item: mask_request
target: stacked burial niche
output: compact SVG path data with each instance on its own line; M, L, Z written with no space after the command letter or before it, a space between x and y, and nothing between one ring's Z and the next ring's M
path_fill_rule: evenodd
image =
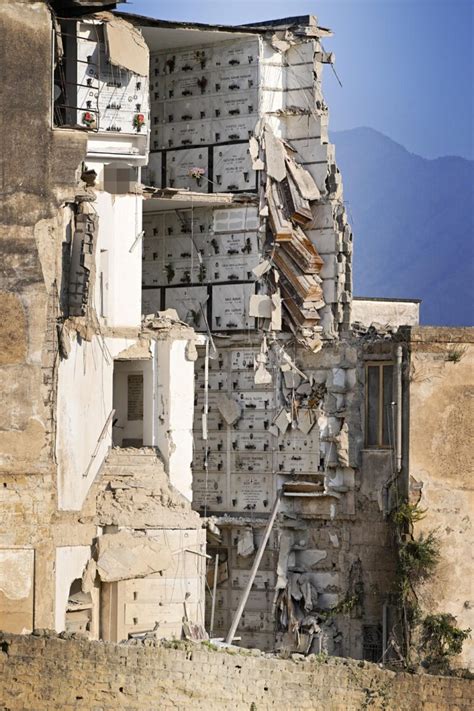
M350 453L345 397L355 386L355 363L343 358L336 345L350 321L352 236L343 205L342 185L327 131L328 112L321 91L322 64L333 60L321 47L321 38L329 34L308 16L284 27L188 29L177 27L164 29L150 22L141 27L150 49L150 160L142 178L147 186L143 220L143 312L148 313L173 308L182 320L209 338L207 349L200 348L196 368L193 473L193 507L204 516L217 516L217 529L207 543L212 558L207 577L211 588L217 571L213 635L226 636L279 488L286 488L281 507L239 627L243 645L271 649L276 645L307 651L322 639L317 612L338 605L345 579L336 562L338 550L319 550L315 543L321 523L354 514L354 455ZM207 614L210 622L212 599L209 595Z

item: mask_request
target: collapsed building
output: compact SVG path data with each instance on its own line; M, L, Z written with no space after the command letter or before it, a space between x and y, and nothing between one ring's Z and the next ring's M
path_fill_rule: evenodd
M373 660L402 659L397 581L398 559L391 514L406 500L425 507L424 531L443 526L440 573L445 584L425 582L422 598L427 612L450 612L462 626L472 626L469 580L463 567L470 540L468 457L464 436L470 426L467 382L472 374L472 330L420 328L417 301L357 300L352 295L352 234L344 205L342 182L328 134L328 111L321 90L322 69L335 61L322 45L331 33L309 15L238 27L172 23L114 11L114 3L66 0L50 3L12 2L2 9L5 32L22 39L6 57L9 103L16 116L3 130L11 148L3 162L1 369L4 401L0 439L3 521L0 537L0 629L26 633L43 626L113 641L154 633L158 637L225 638L236 620L238 644L268 650L327 653ZM461 663L472 664L472 648L466 643Z

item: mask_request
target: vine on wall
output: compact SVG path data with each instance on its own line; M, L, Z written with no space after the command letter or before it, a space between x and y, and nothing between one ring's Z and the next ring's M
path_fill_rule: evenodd
M440 542L435 530L414 537L414 524L422 520L427 512L415 504L403 502L393 511L391 516L394 526L398 550L397 593L401 614L403 635L403 655L405 666L413 667L419 664L428 671L435 673L450 673L452 658L461 654L463 643L470 635L471 630L458 628L456 618L452 615L445 613L424 616L419 603L418 594L419 585L433 577L440 558Z

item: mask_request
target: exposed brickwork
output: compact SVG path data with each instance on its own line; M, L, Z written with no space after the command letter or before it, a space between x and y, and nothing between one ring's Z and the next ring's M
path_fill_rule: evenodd
M200 709L221 711L279 709L301 710L323 708L327 711L358 711L364 709L386 709L392 711L410 711L414 709L464 711L473 708L474 694L472 682L465 679L397 674L367 663L330 658L322 661L314 657L286 660L266 656L257 652L233 654L190 644L177 645L177 649L152 642L134 645L118 645L50 637L0 636L0 710L5 711L78 711L110 711L120 709L131 711L156 711L164 709Z

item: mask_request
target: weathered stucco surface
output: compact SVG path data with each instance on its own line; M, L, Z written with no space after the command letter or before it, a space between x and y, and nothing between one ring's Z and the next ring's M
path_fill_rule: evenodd
M409 444L410 495L414 503L420 494L419 506L426 511L425 518L415 526L415 535L435 530L441 546L441 560L432 577L421 589L420 602L426 613L449 613L455 616L459 627L474 629L474 607L472 573L472 553L474 549L473 517L474 505L472 454L474 450L474 341L472 329L418 328L412 330L411 342ZM474 644L472 638L464 643L463 653L456 664L472 668L474 661Z
M0 282L0 305L2 313L0 364L1 377L9 386L11 397L3 406L4 419L0 426L1 469L7 473L13 471L31 474L48 466L51 416L49 393L43 387L52 376L54 357L49 331L54 317L47 305L48 298L58 287L55 260L60 248L63 227L58 208L66 199L73 199L76 186L76 173L85 154L86 137L79 132L70 132L66 135L53 131L50 124L51 106L51 74L44 69L51 65L51 21L46 3L14 1L2 4L2 68L8 79L2 86L3 106L9 109L2 114L1 196L0 235L2 244L3 266ZM7 37L15 37L15 43L5 41ZM20 115L29 120L17 120Z
M35 623L53 626L54 586L54 536L60 539L66 533L60 527L55 533L53 525L56 497L53 453L54 407L53 387L57 357L56 323L61 277L61 244L69 208L60 206L69 201L73 203L77 185L77 173L86 151L86 136L78 131L58 132L51 128L51 72L45 69L51 66L51 18L47 5L42 2L13 1L1 4L1 63L4 77L9 77L2 85L3 106L1 131L2 143L0 181L1 202L0 237L3 258L0 279L0 309L2 316L0 330L0 378L3 397L0 424L0 501L2 520L0 547L3 556L10 557L10 566L2 566L13 579L24 580L26 555L28 559L31 590L16 606L14 616L12 591L2 590L0 601L0 628L27 630L33 625L33 604L36 599Z
M384 326L389 325L393 327L404 326L415 326L419 324L420 312L420 303L416 301L381 299L374 298L374 299L358 297L353 299L351 314L351 321L361 323L366 326L377 324Z

